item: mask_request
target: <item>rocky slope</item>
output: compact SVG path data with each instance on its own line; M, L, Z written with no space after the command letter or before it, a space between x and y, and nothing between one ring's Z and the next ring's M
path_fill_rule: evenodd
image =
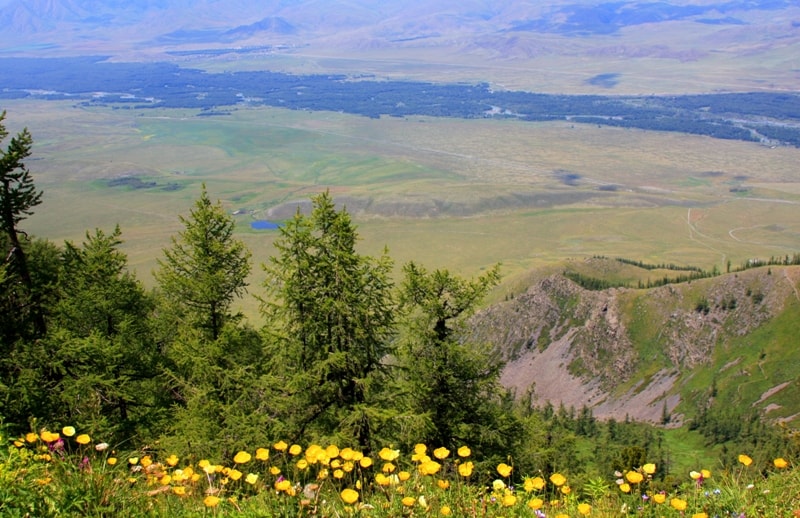
M689 409L686 399L697 396L685 384L701 371L714 370L714 384L734 387L736 383L726 383L725 376L741 375L745 368L727 369L719 367L745 362L750 353L741 346L760 330L768 329L777 318L789 311L797 323L800 312L800 266L774 266L758 268L711 278L647 289L616 288L600 291L588 291L558 273L538 279L524 291L475 315L471 322L472 338L491 344L506 362L501 382L521 395L531 390L540 404L546 401L578 407L588 404L599 418L630 418L658 422L667 412L673 424L681 421L681 413ZM759 365L767 387L754 400L741 402L769 412L770 391L789 390L800 396L799 378L796 370L775 368L764 370L762 360ZM793 343L776 343L769 345L785 352L786 362L794 362ZM752 338L752 344L761 344L762 338ZM613 261L590 258L589 262ZM798 409L786 409L792 416Z

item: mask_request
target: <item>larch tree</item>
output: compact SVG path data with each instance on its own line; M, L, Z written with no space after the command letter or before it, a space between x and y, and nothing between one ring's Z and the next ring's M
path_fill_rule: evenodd
M233 316L230 311L233 301L245 293L250 269L250 252L244 243L234 237L234 221L225 212L220 203L212 203L203 183L201 195L188 217L180 216L185 229L172 239L172 247L164 250L164 258L158 260L159 268L155 275L164 297L169 301L176 314L189 325L201 328L210 340L217 340L224 326Z
M337 435L349 437L366 447L374 436L374 428L386 418L386 405L378 403L381 377L386 368L384 361L393 351L394 317L393 283L390 278L392 263L386 254L377 259L359 254L355 249L358 235L349 215L345 209L337 211L329 192L312 197L313 210L310 215L298 213L280 229L280 236L275 242L277 253L265 267L267 296L262 307L268 322L267 330L270 334L274 371L283 373L285 378L286 416L290 429L286 432L298 436L307 432L330 437Z

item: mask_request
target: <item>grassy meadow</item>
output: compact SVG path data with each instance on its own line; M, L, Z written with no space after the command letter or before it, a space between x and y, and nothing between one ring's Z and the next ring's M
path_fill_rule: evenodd
M701 137L555 122L529 123L514 121L437 119L425 117L371 119L336 113L291 111L272 108L234 108L228 116L197 117L192 110L137 110L78 107L66 102L7 101L4 106L10 131L27 126L34 136L34 155L29 164L38 187L45 191L44 202L24 225L24 230L47 239L80 241L86 230L121 225L131 266L147 284L162 249L182 227L177 215L186 214L205 181L211 196L235 214L239 233L253 251L256 266L270 257L275 232L250 230L252 219L285 219L311 194L329 188L339 203L348 207L359 227L364 252L379 254L385 245L398 264L411 260L469 275L500 261L507 277L566 259L596 255L633 258L652 263L690 264L708 269L757 257L790 254L800 249L800 183L796 179L800 150ZM146 189L108 183L128 177L156 184ZM255 266L252 285L260 281L260 269ZM246 313L253 314L255 305L245 301Z

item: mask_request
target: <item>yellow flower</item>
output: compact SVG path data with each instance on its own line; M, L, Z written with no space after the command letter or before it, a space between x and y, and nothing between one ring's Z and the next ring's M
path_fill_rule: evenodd
M515 505L517 500L516 495L515 497L512 493L508 493L503 496L502 503L503 507L511 507Z
M269 450L265 448L258 448L256 451L256 459L260 461L265 461L269 459Z
M46 430L45 430L41 432L40 437L43 441L48 443L57 441L60 437L61 436L57 433L50 432Z
M712 475L710 471L706 469L701 469L701 474L703 478L703 479L707 479L711 478Z
M538 510L539 509L544 505L544 501L540 498L534 498L529 501L528 501L527 505L530 509L534 510Z
M137 457L131 457L128 459L128 463L131 465L135 465L139 463L139 458Z
M635 471L628 471L625 476L625 477L630 483L635 484L642 482L644 476L640 473Z
M383 460L389 462L393 461L398 458L400 454L400 450L393 450L385 447L380 450L378 456Z
M619 489L623 492L625 493L629 493L631 490L631 486L627 483L623 483L619 485Z
M339 456L339 450L338 446L332 444L328 446L327 446L325 450L326 455L331 459L333 459Z
M419 455L425 454L427 451L427 447L426 445L421 443L417 443L414 447L414 452Z
M557 515L556 514L555 518L570 518L569 515L562 513L561 513Z
M458 466L458 471L461 476L465 477L469 477L472 475L474 466L472 462L468 460L468 462L463 463Z
M350 488L346 488L341 491L340 495L342 499L346 504L351 505L358 501L359 496L358 492Z
M670 500L670 505L675 509L679 511L684 511L687 507L687 501L676 497Z
M271 474L276 476L280 474L281 473L281 469L279 467L275 466L271 466L269 470Z
M36 433L30 432L25 435L25 441L29 443L33 443L37 441L39 437Z
M450 483L448 480L440 479L438 481L437 479L437 484L440 489L445 490L449 488L450 487Z
M498 473L503 477L507 477L510 475L513 468L510 466L504 463L500 463L496 468Z
M413 507L416 501L414 497L410 496L407 496L402 499L402 504L407 507Z
M231 469L228 475L229 478L234 481L238 481L241 477L244 474L240 471L235 469Z
M186 488L183 486L175 486L171 488L173 489L172 490L175 495L182 496L186 495Z
M152 458L148 455L146 455L141 459L140 464L145 468L149 467L153 463Z
M536 490L540 490L544 488L545 484L544 478L539 477L533 478L526 478L524 482L524 491L529 492Z
M555 473L550 476L550 480L556 487L563 485L566 481L566 477L559 473Z
M689 475L693 480L697 480L701 478L702 476L703 475L699 472L695 471L690 471Z
M652 498L655 503L660 504L664 503L666 500L666 495L663 493L658 493L652 496Z
M440 508L440 515L445 516L450 516L452 512L450 507L446 505L445 505Z
M277 491L281 491L288 492L288 491L291 487L291 482L287 479L282 479L284 480L276 481L274 485L274 486Z
M468 457L471 455L471 451L469 447L466 446L462 446L458 448L457 452L458 456L463 457Z
M582 503L577 506L578 513L584 516L588 516L591 513L592 507L590 504L584 503Z
M443 447L441 447L434 450L434 457L435 457L440 460L446 459L449 456L450 452L447 448Z
M333 473L333 477L336 479L342 479L344 476L344 471L340 469L336 469Z
M306 449L305 454L306 459L311 465L317 462L320 454L325 451L317 444L312 444Z
M165 474L159 479L159 483L163 486L169 485L172 480L172 479L171 475Z
M773 464L777 469L784 469L788 466L788 462L785 459L781 458L778 458L774 459Z
M752 458L745 454L740 454L738 457L738 461L745 466L749 466L752 462Z
M273 445L273 448L278 451L285 451L288 447L287 443L285 441L281 440Z
M289 449L289 454L293 456L297 456L298 455L302 452L302 448L301 446L297 444L293 444Z
M571 490L570 486L566 485L563 485L560 490L562 494L567 495L571 494Z
M216 507L219 503L220 499L216 496L212 495L209 495L204 498L203 502L206 507Z
M78 436L75 439L78 444L85 445L90 443L91 439L89 435L87 434L82 434Z
M215 474L217 470L217 466L209 463L202 468L205 473L209 475Z
M656 465L653 463L647 463L642 466L642 471L647 474L650 475L654 474L656 470Z
M170 467L174 467L179 461L179 456L178 458L175 454L171 454L166 460L166 462Z
M400 471L398 474L398 476L399 480L403 482L407 481L410 477L410 473L406 471Z
M701 513L696 513L692 515L692 518L708 518L708 517L707 513L703 512L699 512Z
M418 468L419 472L423 475L431 475L436 474L439 470L441 466L438 462L432 460L428 460L428 461L421 463Z
M346 461L342 466L342 468L345 472L350 473L354 468L354 463L351 461Z
M385 462L382 468L382 471L386 473L391 473L395 471L396 467L395 465L390 462Z
M495 492L502 492L506 487L506 486L505 482L500 479L495 479L492 483L492 487Z
M368 468L372 466L373 462L371 458L369 457L362 457L359 461L359 465L363 468Z
M113 466L116 464L118 459L114 457L109 457L106 462L107 462L108 465Z
M234 463L239 464L243 464L248 462L252 459L251 454L245 451L239 451L234 457L233 459Z
M245 482L251 485L253 485L257 482L258 478L258 474L253 473L249 473L245 478Z
M348 447L346 447L340 451L339 456L344 460L353 460L354 454L355 456L355 451Z
M378 485L384 487L390 485L390 479L382 473L379 473L375 475L375 480Z
M75 435L76 431L75 427L69 426L65 426L62 430L62 434L67 437L71 437Z

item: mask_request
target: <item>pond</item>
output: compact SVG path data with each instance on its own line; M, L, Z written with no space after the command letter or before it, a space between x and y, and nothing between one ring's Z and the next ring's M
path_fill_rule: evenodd
M274 230L280 228L281 224L265 220L256 220L251 223L251 228L255 230Z

